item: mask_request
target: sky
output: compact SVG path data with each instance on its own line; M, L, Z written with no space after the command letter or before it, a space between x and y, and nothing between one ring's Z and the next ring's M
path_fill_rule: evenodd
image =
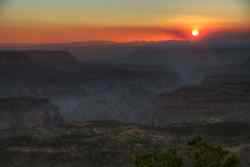
M200 30L204 36L212 31L221 31L229 29L233 29L237 31L249 29L249 10L250 0L39 0L0 0L0 17L1 21L0 26L0 43L41 43L91 41L115 41L119 42L136 41L182 40L190 39L191 30L195 28Z

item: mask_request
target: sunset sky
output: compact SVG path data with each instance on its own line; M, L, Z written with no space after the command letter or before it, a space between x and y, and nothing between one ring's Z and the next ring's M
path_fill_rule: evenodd
M42 43L65 42L92 41L116 41L120 42L135 41L181 40L186 40L190 38L191 30L195 28L200 30L205 35L212 31L224 31L231 29L237 31L242 29L246 31L249 27L249 0L38 0L0 0L1 4L0 11L0 43Z

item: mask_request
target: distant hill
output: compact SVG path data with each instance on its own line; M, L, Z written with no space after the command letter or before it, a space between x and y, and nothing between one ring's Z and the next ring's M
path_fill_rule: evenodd
M51 63L63 63L61 62L67 63L74 62L77 60L72 56L71 56L69 52L63 51L53 51L29 50L19 50L21 51L15 50L1 50L0 53L0 62L1 64L8 63L29 63L31 62L36 63L34 62L41 63L46 63L44 62Z
M26 81L38 80L36 81L43 80L50 80L50 79L63 77L65 72L68 71L74 70L74 66L78 63L76 58L70 55L70 53L62 51L41 51L37 50L37 51L33 50L25 51L18 51L12 50L14 51L0 51L0 72L1 76L0 79L2 82L15 82L28 80Z
M106 80L111 78L115 79L128 78L135 79L139 77L152 76L167 75L165 74L171 75L175 78L177 78L176 74L173 70L169 69L164 69L160 68L162 67L131 64L124 64L102 63L98 62L92 63L79 62L77 58L73 56L68 52L64 51L52 51L30 50L22 50L16 51L0 51L0 73L1 75L0 80L12 80L10 79L23 80L27 79L35 80L63 82L70 81L77 82L82 80L91 79L104 79Z
M11 51L0 51L0 63L1 65L8 64L18 64L31 63L31 59L30 58L25 52Z

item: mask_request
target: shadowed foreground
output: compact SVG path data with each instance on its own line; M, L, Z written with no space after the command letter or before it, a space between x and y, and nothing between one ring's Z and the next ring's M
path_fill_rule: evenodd
M68 124L61 128L49 129L39 128L26 130L6 131L1 131L0 143L0 165L6 167L18 166L19 167L26 167L30 166L35 167L76 167L80 166L93 167L97 166L118 167L118 166L125 167L135 166L133 161L134 156L140 154L165 151L171 149L177 150L178 155L184 156L184 166L190 166L190 161L188 158L189 150L188 143L193 137L198 135L202 136L211 143L218 144L224 147L225 149L235 153L241 160L241 166L248 167L250 163L248 159L250 152L250 125L239 123L228 123L208 124L200 125L196 124L174 125L160 129L155 129L129 124L122 124L117 122L107 121L105 122L94 122L76 123Z

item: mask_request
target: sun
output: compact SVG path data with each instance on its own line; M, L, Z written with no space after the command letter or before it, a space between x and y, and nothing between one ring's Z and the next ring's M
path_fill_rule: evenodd
M199 36L200 33L198 29L193 29L192 32L192 36L196 37Z

